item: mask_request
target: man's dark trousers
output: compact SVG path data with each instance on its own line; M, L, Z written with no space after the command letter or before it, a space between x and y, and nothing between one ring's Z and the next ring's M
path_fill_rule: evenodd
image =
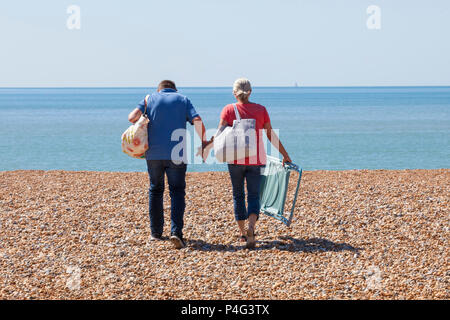
M150 180L149 197L149 210L151 234L161 236L163 232L164 216L163 198L164 188L164 178L166 173L168 181L171 201L171 233L181 237L183 236L182 231L184 225L183 220L185 208L185 190L186 184L185 179L187 164L176 164L169 160L147 160L147 166Z

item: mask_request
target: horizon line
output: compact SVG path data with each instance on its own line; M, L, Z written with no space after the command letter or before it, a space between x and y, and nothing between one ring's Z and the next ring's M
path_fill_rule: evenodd
M270 86L252 86L255 88L298 88L296 89L305 88L429 88L446 88L450 87L450 83L449 85L359 85L328 86L286 86L282 86L278 85ZM157 86L153 87L154 86L25 86L21 87L19 86L15 87L15 86L8 87L0 86L0 89L90 89L88 88L97 89L105 89L116 88L120 89L125 88L143 88L157 88ZM180 86L176 88L232 88L232 86Z

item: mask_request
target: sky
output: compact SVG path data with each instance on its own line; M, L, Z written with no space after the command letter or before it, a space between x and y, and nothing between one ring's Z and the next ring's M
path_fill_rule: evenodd
M129 0L125 1L103 0L16 0L0 2L0 87L68 87L113 86L154 87L161 79L173 79L179 87L202 86L230 86L237 77L248 77L254 86L291 86L297 82L299 86L393 86L450 85L450 1L446 0L260 0L187 0L155 1ZM72 4L80 7L79 29L69 29L67 23L71 16L67 10ZM378 6L380 15L376 17L367 12L368 6ZM369 29L367 22L376 18L380 29Z

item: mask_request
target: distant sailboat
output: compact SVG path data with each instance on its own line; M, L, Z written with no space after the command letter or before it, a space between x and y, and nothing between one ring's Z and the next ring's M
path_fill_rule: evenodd
M294 87L299 87L298 83L296 81L294 84Z

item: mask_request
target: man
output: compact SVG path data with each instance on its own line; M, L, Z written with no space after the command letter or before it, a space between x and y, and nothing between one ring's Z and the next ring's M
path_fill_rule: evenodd
M185 247L182 230L185 207L185 177L187 165L185 142L186 142L186 121L191 122L202 141L202 145L206 143L205 127L199 115L188 98L178 93L174 81L164 80L159 84L157 92L152 94L149 98L146 113L149 119L148 130L148 144L149 148L146 153L147 166L150 180L149 197L149 210L151 234L151 241L162 240L164 220L163 209L164 175L167 174L171 200L171 234L170 239L177 249ZM129 121L135 123L143 113L145 109L144 99L129 115Z

